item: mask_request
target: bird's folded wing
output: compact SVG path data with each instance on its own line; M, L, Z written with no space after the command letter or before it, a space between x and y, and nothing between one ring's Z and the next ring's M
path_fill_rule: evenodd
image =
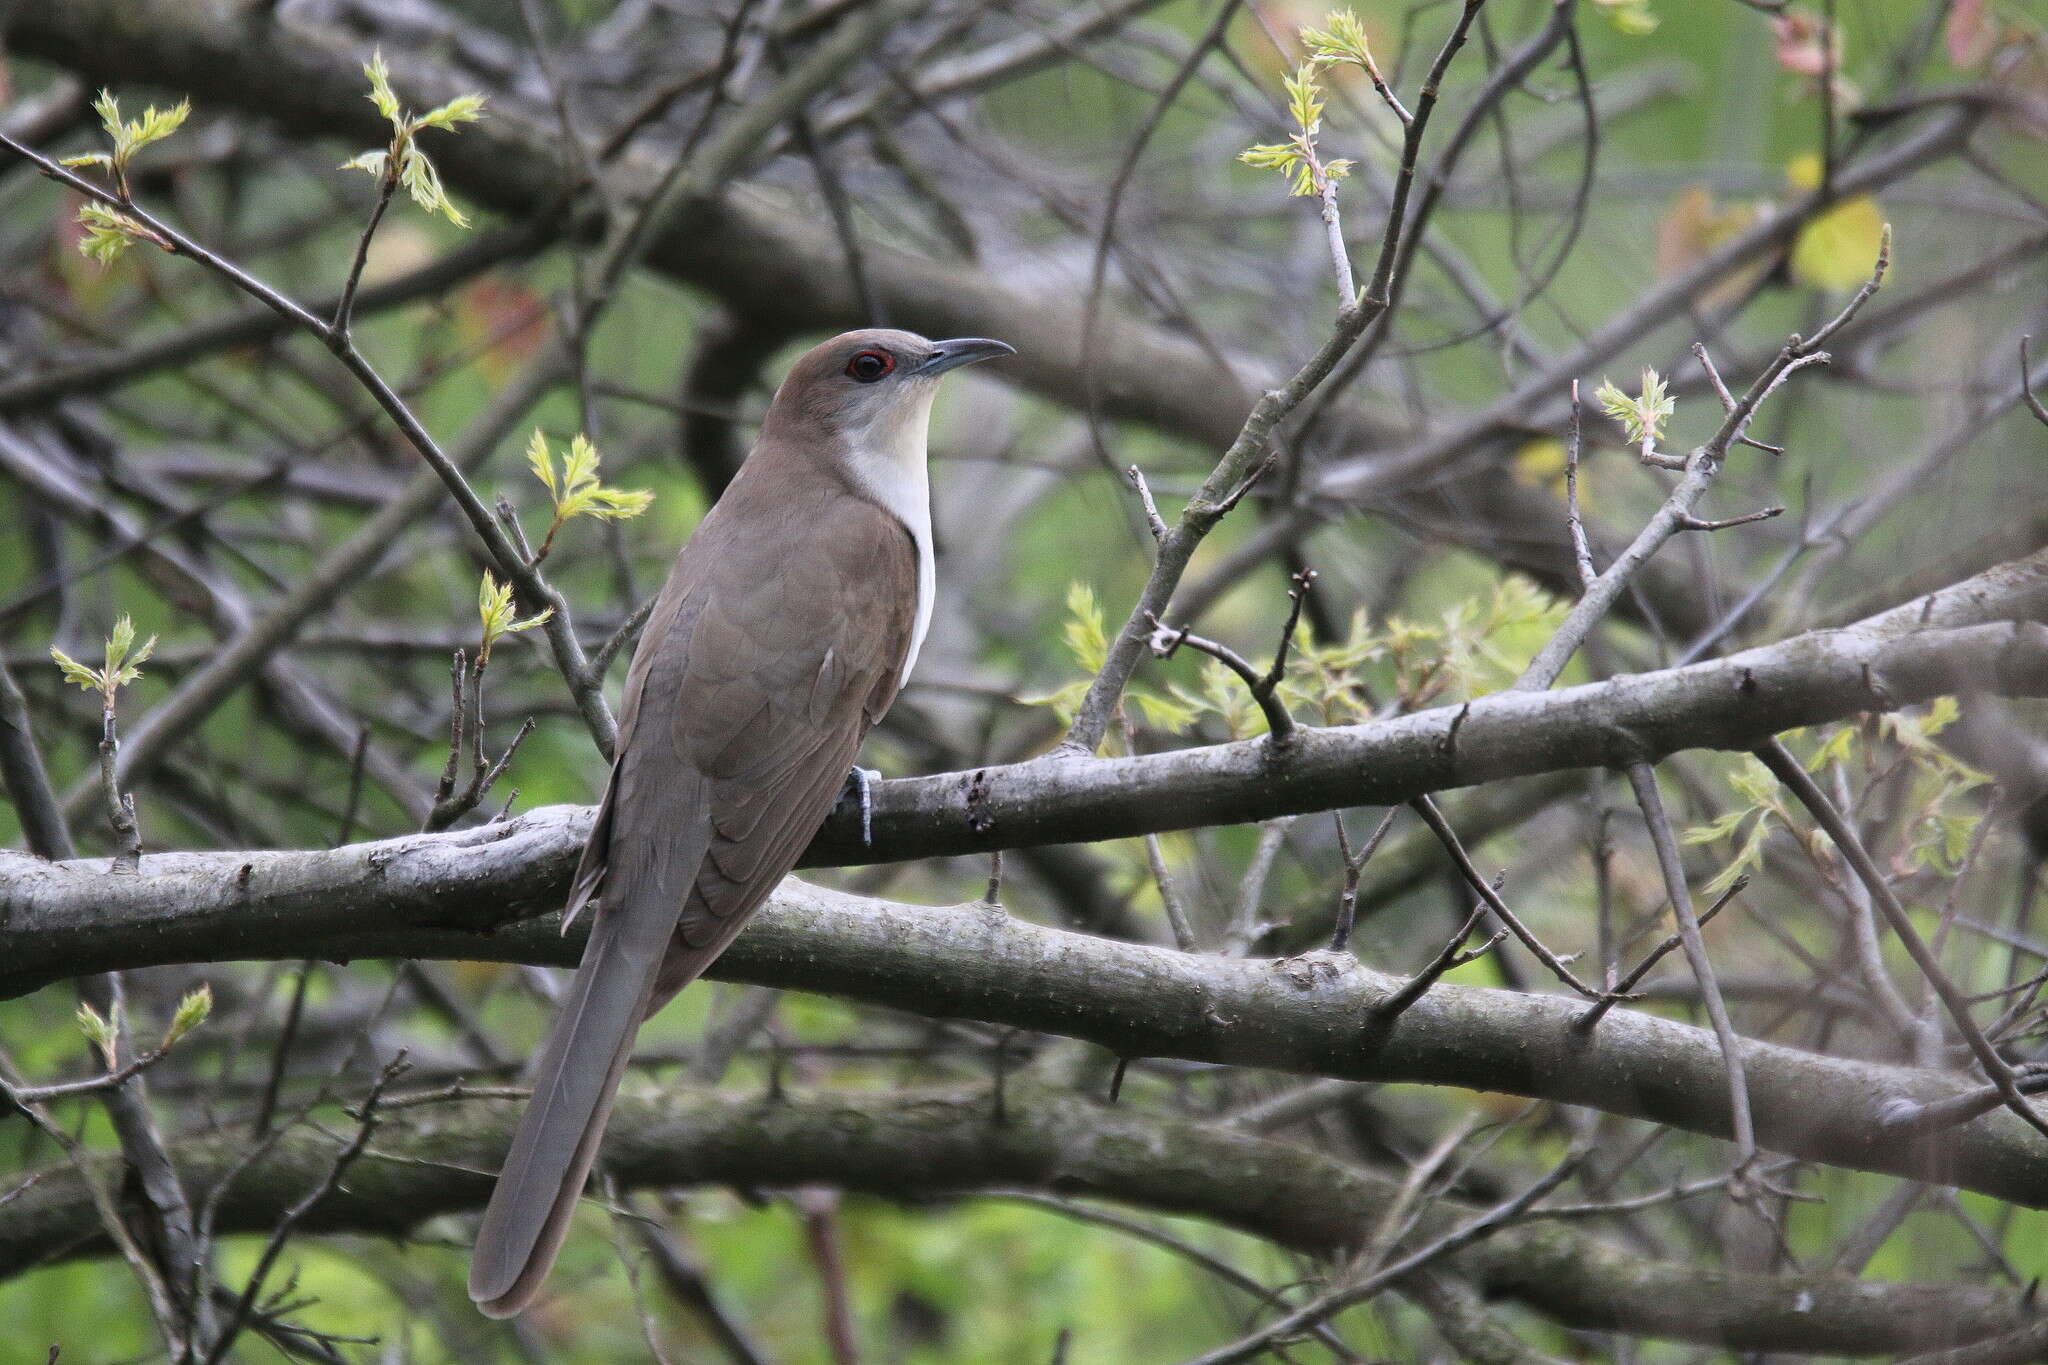
M703 971L796 863L845 781L863 738L898 689L915 613L916 544L894 516L863 503L839 519L830 538L801 546L803 563L730 607L709 601L697 619L685 692L690 704L674 716L675 747L704 775L713 832L655 992L656 1005Z

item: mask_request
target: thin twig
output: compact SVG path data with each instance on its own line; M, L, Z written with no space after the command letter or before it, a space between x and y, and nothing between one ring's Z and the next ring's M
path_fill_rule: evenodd
M1563 1183L1582 1164L1590 1149L1577 1146L1554 1168L1512 1198L1475 1217L1426 1246L1386 1266L1356 1284L1337 1289L1222 1348L1190 1360L1185 1365L1231 1365L1266 1354L1271 1347L1346 1308L1376 1296L1388 1286L1522 1218L1543 1197Z
M1266 719L1271 744L1282 748L1292 740L1296 728L1293 719L1269 682L1252 664L1228 646L1191 633L1187 628L1172 629L1151 618L1152 631L1147 643L1156 658L1167 659L1184 646L1216 659L1243 681Z
M1362 848L1354 854L1350 847L1341 812L1333 813L1340 853L1343 863L1344 877L1328 951L1345 952L1356 923L1357 904L1363 868L1388 834L1401 806L1388 807Z
M1609 994L1586 985L1569 970L1564 960L1549 950L1506 904L1486 879L1481 876L1433 799L1425 794L1408 803L1423 819L1445 848L1462 877L1510 931L1562 982L1578 994L1595 1001L1609 998Z
M1582 443L1582 414L1578 379L1573 379L1570 388L1570 411L1565 470L1567 501L1567 522L1576 566L1582 590L1591 589L1597 577L1580 509L1578 480Z
M1785 513L1786 507L1773 505L1747 514L1719 520L1704 520L1689 513L1681 514L1676 520L1676 529L1680 531L1712 532L1771 519Z
M1488 953L1507 937L1509 930L1499 929L1483 945L1468 951L1461 951L1462 946L1487 910L1485 902L1477 903L1463 923L1433 960L1372 1011L1374 1022L1383 1027L1393 1022L1428 991L1443 975ZM1496 890L1505 878L1497 877L1494 882Z
M2020 377L2021 390L2025 404L2035 417L2044 424L2048 426L2048 408L2034 392L2028 348L2031 340L2031 336L2022 336L2019 344L2021 368Z
M1682 944L1722 1054L1730 1102L1730 1125L1737 1152L1736 1172L1747 1173L1757 1158L1757 1143L1740 1040L1733 1027L1699 928L1701 923L1694 910L1675 835L1663 805L1654 771L1648 763L1633 763L1625 770L1649 831Z
M1261 823L1258 842L1241 880L1236 911L1225 933L1224 954L1231 956L1246 956L1273 926L1261 914L1266 885L1288 829L1297 817L1282 816Z
M1604 1014L1632 991L1663 957L1683 944L1684 936L1680 933L1673 933L1648 953L1638 965L1611 987L1612 995L1607 999L1595 1003L1573 1021L1572 1028L1583 1032L1593 1028ZM1747 873L1738 876L1697 919L1702 928L1747 888L1751 879Z
M2039 1132L2048 1137L2048 1121L2027 1102L2015 1081L2014 1073L1983 1034L1970 1012L1969 1002L1946 975L1889 884L1847 821L1781 742L1774 739L1755 752L1758 758L1788 787L1827 832L1940 1000L1966 1043L2007 1107Z
M356 296L367 261L372 240L391 202L399 183L400 158L387 155L385 172L381 179L378 197L363 231L358 240L354 257L330 325L333 331L347 338L351 333Z
M1149 530L1155 542L1163 542L1168 534L1168 527L1159 512L1150 489L1139 466L1131 463L1126 470L1126 477L1139 496Z
M101 788L110 826L115 836L116 848L111 870L118 873L136 874L139 870L142 844L134 796L121 791L118 775L118 758L120 747L113 694L110 688L102 705L102 736L97 747Z
M591 654L591 668L596 676L602 677L625 645L632 641L644 627L658 601L658 596L650 596Z
M1183 952L1195 952L1198 946L1198 941L1164 854L1162 840L1157 832L1147 832L1142 839L1148 866L1157 890L1176 945ZM1135 729L1120 706L1118 716L1127 751L1134 755L1137 751ZM998 1055L999 1079L1001 1054L999 1050Z
M1289 651L1308 595L1319 576L1316 570L1304 567L1293 575L1289 594L1290 606L1276 648L1272 664L1266 674L1259 681L1257 690L1270 696L1283 680Z

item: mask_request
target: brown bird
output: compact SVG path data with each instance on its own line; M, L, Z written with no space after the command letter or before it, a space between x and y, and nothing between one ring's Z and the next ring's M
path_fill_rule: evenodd
M974 338L933 342L904 331L873 329L839 335L804 354L778 388L750 457L679 554L638 645L626 682L614 768L569 893L568 917L602 894L581 965L533 1075L532 1093L474 1244L468 1292L489 1317L511 1317L533 1300L556 1256L594 1158L640 1023L713 962L793 865L835 802L867 731L886 711L915 660L931 616L934 582L926 461L927 422L938 377L958 367L1014 351L1003 342Z

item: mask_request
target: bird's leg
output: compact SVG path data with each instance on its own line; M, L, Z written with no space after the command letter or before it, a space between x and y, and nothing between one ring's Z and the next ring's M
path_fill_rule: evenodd
M850 771L840 799L844 800L849 793L855 796L859 807L863 847L871 847L872 802L871 783L880 780L882 776L879 770L862 768L856 765Z

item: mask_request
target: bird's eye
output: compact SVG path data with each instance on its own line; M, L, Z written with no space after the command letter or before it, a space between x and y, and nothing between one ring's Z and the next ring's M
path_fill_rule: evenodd
M894 371L896 363L894 357L886 352L875 350L865 350L854 355L848 363L845 372L850 377L861 383L874 383Z

